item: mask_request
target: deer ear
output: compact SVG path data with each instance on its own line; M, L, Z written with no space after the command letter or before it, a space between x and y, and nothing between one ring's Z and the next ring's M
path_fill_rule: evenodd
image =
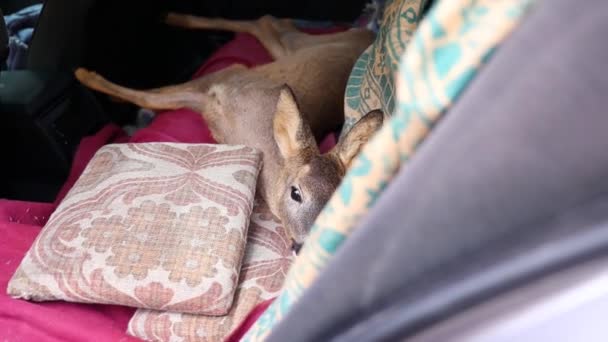
M273 121L273 125L274 137L283 158L290 158L296 156L302 151L308 148L316 147L316 143L313 136L309 125L305 118L300 111L293 92L288 85L283 85L280 90L279 98L277 102L275 115Z
M371 111L362 117L342 138L335 147L335 152L347 170L355 156L359 153L362 147L382 125L383 121L383 112L378 109Z

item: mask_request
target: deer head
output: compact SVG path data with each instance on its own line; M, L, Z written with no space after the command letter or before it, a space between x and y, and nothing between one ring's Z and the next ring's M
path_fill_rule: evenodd
M276 213L282 221L292 238L297 250L301 245L319 213L328 201L338 186L352 161L364 144L381 127L383 120L383 113L379 110L372 111L359 120L331 151L324 154L320 154L310 127L305 117L300 112L294 94L288 86L282 86L273 123L274 137L282 158L283 163L274 187L275 191L272 195Z

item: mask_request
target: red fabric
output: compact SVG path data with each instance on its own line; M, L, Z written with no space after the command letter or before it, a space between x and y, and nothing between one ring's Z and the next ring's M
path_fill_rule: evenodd
M134 143L151 142L170 142L193 143L216 143L211 134L201 115L193 111L186 109L175 110L175 111L159 113L149 126L136 132L129 141Z
M194 74L193 78L197 78L210 73L218 71L234 64L241 64L247 67L250 67L271 62L272 58L257 39L251 35L242 33L237 33L233 42L238 42L238 44L230 43L224 45L215 52L214 56L221 55L223 58L211 58Z
M245 319L225 340L225 342L239 342L253 325L257 320L266 310L272 303L275 299L274 297L259 304L249 313Z
M121 341L122 342L139 340L125 334L128 322L134 312L134 308L106 305L96 305L61 302L36 303L8 298L5 291L8 282L42 227L76 181L98 149L107 143L138 142L168 142L213 143L211 135L200 114L185 109L159 113L150 126L139 131L130 139L120 127L111 124L105 127L96 134L82 140L76 153L70 174L54 203L33 203L0 199L0 290L0 341L43 342ZM258 41L250 35L238 34L234 39L216 52L195 74L195 78L219 70L235 63L251 66L270 62L271 58ZM335 136L331 135L325 140L322 148L327 149L335 144ZM332 32L340 29L330 30L307 30L313 33ZM259 305L255 310L262 310Z
M320 154L321 153L325 153L329 151L336 145L337 141L337 136L334 132L334 134L330 134L324 138L324 139L319 145Z
M11 223L27 225L43 226L54 209L54 205L49 203L36 203L20 201L13 201L0 199L0 223Z

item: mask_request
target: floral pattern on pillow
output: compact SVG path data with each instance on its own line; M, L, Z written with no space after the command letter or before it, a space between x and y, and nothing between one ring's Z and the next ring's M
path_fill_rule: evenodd
M291 241L286 231L278 219L273 216L263 202L259 201L253 210L249 228L247 247L233 306L226 316L217 317L198 315L172 313L141 309L136 312L129 324L128 333L144 340L155 341L187 342L192 341L212 342L222 341L241 323L255 306L265 300L275 297L280 292L284 279L293 260L293 252L291 248Z
M261 154L256 150L242 146L162 143L107 145L99 150L79 179L44 227L9 283L8 292L13 297L41 301L49 300L126 305L141 308L212 315L225 315L232 305L243 257L257 179L261 164Z

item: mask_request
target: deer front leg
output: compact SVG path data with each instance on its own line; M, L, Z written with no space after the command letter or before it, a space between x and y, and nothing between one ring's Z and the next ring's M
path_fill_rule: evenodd
M236 64L222 70L179 85L171 86L148 90L137 90L121 86L111 82L96 73L80 68L75 71L76 78L85 86L121 100L135 104L141 107L156 110L169 110L183 108L189 108L201 114L204 118L217 141L223 141L226 132L219 127L226 127L226 119L224 106L225 100L218 99L218 89L220 94L224 92L226 80L236 77L248 69L242 65Z

